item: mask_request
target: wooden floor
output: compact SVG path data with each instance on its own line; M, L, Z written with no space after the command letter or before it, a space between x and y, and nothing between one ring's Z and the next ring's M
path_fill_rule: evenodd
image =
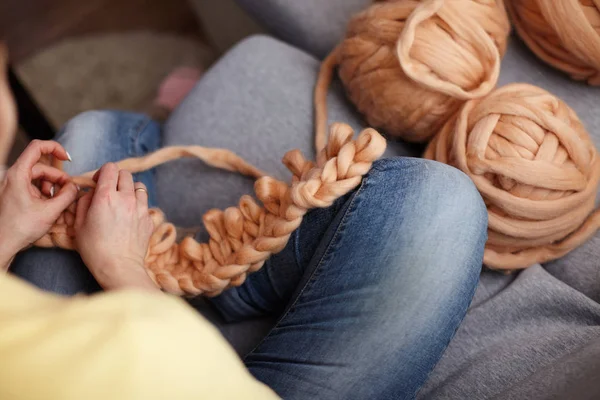
M0 38L6 40L10 48L12 62L15 63L56 41L66 37L93 33L145 29L157 31L164 31L199 37L202 36L195 17L186 0L0 0Z

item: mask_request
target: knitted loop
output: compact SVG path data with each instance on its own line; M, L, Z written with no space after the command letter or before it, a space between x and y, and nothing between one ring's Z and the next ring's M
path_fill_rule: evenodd
M495 91L484 99L469 101L453 119L448 122L427 148L425 157L453 165L469 175L481 193L487 205L489 217L489 232L484 261L488 266L499 269L525 268L535 263L548 261L562 256L588 239L599 227L600 213L593 208L600 177L600 160L588 134L574 112L562 101L540 88L523 84L511 84Z
M600 3L596 0L507 0L507 6L518 33L531 50L542 60L558 69L562 70L576 80L584 80L591 85L600 85Z
M293 174L291 186L267 176L231 152L220 149L209 149L196 146L164 148L144 157L124 160L118 163L119 167L135 173L180 157L197 157L214 166L260 178L255 183L255 194L262 203L262 208L251 196L243 196L237 206L223 210L210 210L203 216L203 222L210 237L208 243L198 243L190 236L177 243L177 230L174 225L167 222L163 213L157 209L150 210L154 227L145 261L145 265L149 275L157 285L167 292L179 295L195 296L199 295L216 296L229 287L242 285L248 274L259 270L271 255L284 249L292 233L299 227L304 215L312 208L329 206L338 198L348 193L359 185L363 176L370 170L372 163L382 155L387 143L374 129L365 129L354 142L352 129L346 124L332 124L330 141L318 156L316 164L307 160L297 151L288 152L282 160ZM73 227L76 207L74 203L60 217L49 233L36 242L36 246L76 249ZM95 183L90 179L93 171L72 179L80 184L93 187Z
M422 142L433 136L465 100L484 96L495 87L499 74L500 58L504 53L510 27L503 4L494 0L379 0L352 18L348 26L346 36L322 64L315 92L316 147L320 150L324 146L327 124L326 96L336 67L349 97L371 126L383 128L388 134L410 141Z

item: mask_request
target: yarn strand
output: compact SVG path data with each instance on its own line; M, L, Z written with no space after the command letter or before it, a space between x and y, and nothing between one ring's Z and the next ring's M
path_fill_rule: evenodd
M349 125L336 123L331 126L329 141L319 154L316 163L305 159L299 151L289 151L282 160L294 176L290 185L270 177L230 151L193 146L167 147L143 157L127 159L117 163L122 169L138 172L181 157L196 157L213 166L259 178L255 184L255 193L262 206L249 196L243 196L237 206L222 210L209 210L202 219L210 237L208 243L199 243L189 236L177 243L177 228L166 221L164 214L158 209L150 209L154 227L145 261L146 270L154 282L165 291L178 295L195 296L201 295L215 296L230 287L242 285L248 274L259 270L270 256L284 249L293 231L299 227L304 216L310 209L328 207L336 200L358 186L374 161L382 155L386 147L386 140L373 129L366 129L353 141L354 132ZM60 217L48 233L33 245L41 247L56 247L77 250L73 226L77 203L73 203ZM94 170L72 179L81 184L92 187Z
M315 148L317 155L325 147L326 143L328 113L327 112L327 93L333 79L335 68L337 68L340 49L338 45L325 59L321 65L314 93L315 115Z
M196 158L213 167L239 173L257 179L268 174L253 166L234 153L226 149L212 148L190 145L192 146L175 146L165 147L158 150L145 156L125 159L116 163L119 168L134 173L141 172L152 168L164 163L181 158ZM92 178L98 170L93 170L79 176L72 178L75 183L82 187L95 187L95 183ZM56 168L61 168L62 162L56 160L53 164Z

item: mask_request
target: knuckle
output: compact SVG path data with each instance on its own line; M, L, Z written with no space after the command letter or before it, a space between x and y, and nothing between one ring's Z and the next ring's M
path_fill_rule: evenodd
M133 214L136 208L136 206L135 199L132 199L131 196L126 195L124 196L120 196L120 201L121 207L126 210L129 214Z
M137 205L136 201L135 196L129 196L129 194L126 198L126 203L129 207L129 208L133 210L135 209Z
M97 189L95 195L97 197L102 200L108 200L111 196L111 194L108 188L100 187L102 188Z

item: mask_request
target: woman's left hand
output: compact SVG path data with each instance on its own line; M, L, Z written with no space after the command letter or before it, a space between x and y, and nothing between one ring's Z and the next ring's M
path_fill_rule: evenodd
M70 157L64 148L58 142L33 140L13 165L6 171L5 178L0 184L0 269L5 268L15 254L42 237L51 227L65 209L76 200L78 188L69 178L68 174L56 168L40 163L42 155L51 155L66 162ZM61 188L55 193L46 193L46 197L33 183L35 179L43 182L48 191L50 187ZM49 199L47 195L54 195Z

